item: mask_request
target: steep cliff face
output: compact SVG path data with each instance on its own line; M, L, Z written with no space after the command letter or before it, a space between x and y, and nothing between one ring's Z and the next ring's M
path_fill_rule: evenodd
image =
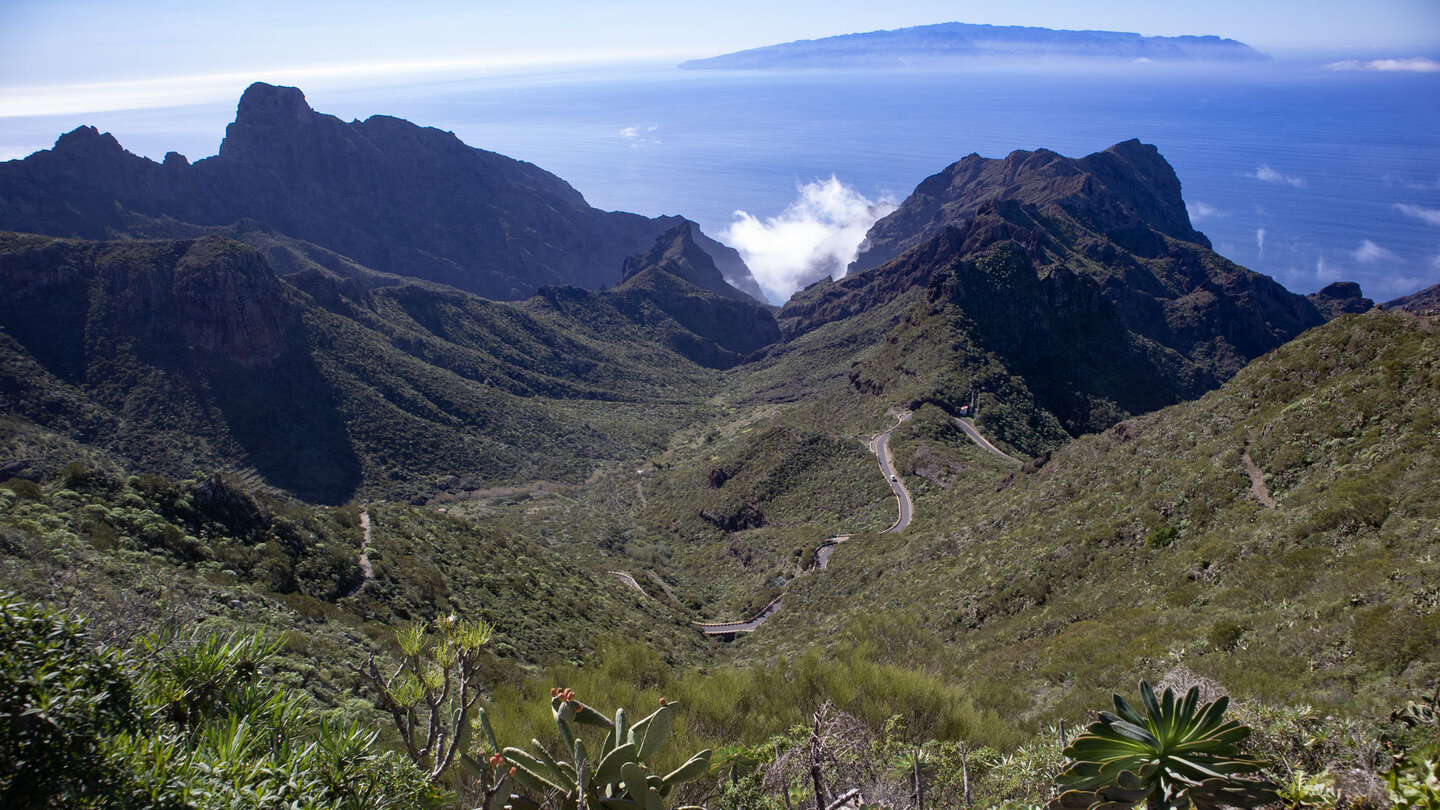
M0 307L0 325L40 357L53 358L51 365L75 381L86 379L84 354L101 346L122 347L149 358L177 362L231 363L248 368L262 367L281 358L298 323L298 309L257 250L217 236L173 242L59 242L10 236L0 251L0 288L6 301Z
M465 145L455 135L386 116L348 123L312 110L299 89L257 83L244 92L217 156L192 163L173 153L161 165L125 152L113 138L85 126L59 138L54 149L0 165L0 229L89 238L184 236L252 220L288 237L315 243L377 270L444 283L494 299L519 300L547 283L597 288L617 281L624 259L647 248L656 237L683 220L678 217L653 218L594 209L569 184L536 166ZM713 244L737 284L754 283L738 257Z
M70 438L131 460L136 469L181 473L199 466L249 466L273 485L319 500L343 500L359 482L360 470L333 390L316 366L303 316L304 302L278 279L256 249L227 239L90 242L49 240L34 236L6 234L0 241L0 329L15 340L4 352L3 388L14 395L6 410Z

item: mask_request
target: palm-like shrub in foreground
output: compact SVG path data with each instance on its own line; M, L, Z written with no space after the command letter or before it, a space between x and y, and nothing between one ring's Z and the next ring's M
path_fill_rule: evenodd
M1158 700L1149 682L1140 682L1143 714L1118 694L1114 696L1115 713L1105 712L1063 751L1071 762L1056 780L1063 793L1049 804L1050 810L1117 810L1145 802L1148 808L1183 810L1187 808L1254 807L1278 800L1274 784L1243 776L1259 771L1264 762L1241 757L1237 744L1251 733L1249 727L1222 719L1230 700L1225 696L1200 707L1198 688L1192 688L1179 701L1167 687Z

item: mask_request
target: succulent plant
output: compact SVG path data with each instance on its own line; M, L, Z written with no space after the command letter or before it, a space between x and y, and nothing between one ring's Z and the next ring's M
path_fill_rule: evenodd
M623 708L617 710L613 721L594 709L574 699L573 690L552 690L551 706L563 750L571 753L571 761L555 760L541 742L532 739L532 752L509 746L501 755L515 767L511 775L520 785L538 794L558 793L561 810L662 810L674 786L707 774L711 751L700 751L675 770L663 776L651 773L645 763L668 741L674 722L676 703L663 703L657 711L632 724ZM576 723L606 729L607 734L597 756L592 757L577 733ZM511 797L510 810L528 810L540 806L519 795Z
M1049 804L1051 810L1094 810L1129 807L1144 801L1149 808L1183 810L1187 808L1254 807L1278 800L1274 784L1241 776L1259 771L1266 763L1241 757L1236 744L1250 734L1250 728L1222 718L1230 700L1225 696L1199 707L1199 689L1191 688L1181 700L1168 687L1158 699L1148 681L1140 684L1144 715L1118 694L1113 697L1116 713L1104 712L1063 751L1071 762L1056 780L1063 793Z
M353 668L377 691L381 708L390 714L412 761L434 781L439 781L463 748L476 704L482 693L478 677L479 651L492 637L495 628L484 620L464 621L453 615L437 619L438 639L430 643L428 623L420 622L396 630L396 638L402 657L400 665L388 676L381 671L372 654L364 667Z
M1422 810L1440 810L1440 751L1433 747L1429 747L1397 757L1393 767L1385 776L1390 798L1395 807L1418 808Z

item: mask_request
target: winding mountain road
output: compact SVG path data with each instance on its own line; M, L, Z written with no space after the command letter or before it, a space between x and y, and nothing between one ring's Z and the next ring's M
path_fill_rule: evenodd
M910 524L913 511L913 499L894 469L893 462L888 446L888 440L891 432L911 416L910 411L901 411L894 426L871 437L869 448L876 456L879 467L896 496L898 504L898 519L882 533L903 531ZM749 619L731 622L709 623L693 622L705 635L728 635L753 631L779 610L783 598L783 593L774 599L759 612ZM849 539L850 535L841 535L829 539L816 548L816 567L821 570L826 569L835 547Z
M615 576L631 588L637 591L643 596L648 595L631 574L624 571L610 571L609 573Z
M982 435L978 431L975 427L972 420L966 417L953 417L967 435L976 445L1013 464L1023 466L1023 462L1005 453L997 448Z
M913 509L913 501L907 489L894 471L893 462L888 446L888 442L891 430L876 435L871 443L871 449L875 454L881 470L898 501L898 516L896 522L882 532L884 533L904 531L911 521ZM901 418L901 423L910 415L907 411Z

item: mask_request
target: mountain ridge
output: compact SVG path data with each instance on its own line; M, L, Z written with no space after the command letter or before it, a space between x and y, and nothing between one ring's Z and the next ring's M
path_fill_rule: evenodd
M82 238L198 236L249 218L290 237L313 243L375 269L449 284L497 300L520 300L546 284L567 283L594 289L617 281L624 259L649 247L655 238L681 221L681 217L651 217L593 209L570 184L534 165L465 145L453 134L382 115L348 123L311 109L299 89L256 83L245 90L218 154L193 163L171 152L161 164L126 152L114 137L84 126L60 136L53 149L0 165L0 229ZM755 286L738 255L707 243L736 282L749 289Z
M1046 149L1012 151L1005 159L984 158L973 153L923 181L894 211L877 221L869 230L851 269L871 268L935 234L941 228L968 220L988 200L1014 200L1039 207L1058 207L1118 241L1148 230L1210 248L1209 240L1191 225L1181 194L1180 181L1156 147L1133 138L1083 158L1068 158Z
M851 273L837 280L823 280L794 295L776 316L788 341L868 313L906 307L897 324L867 357L857 353L846 374L853 389L902 401L936 403L953 411L977 396L989 401L980 418L988 433L1031 455L1134 414L1193 398L1219 385L1251 360L1339 314L1373 307L1354 284L1336 283L1319 296L1303 297L1216 254L1189 221L1174 172L1154 147L1131 140L1084 158L1067 158L1046 150L1018 151L1003 160L969 156L923 182L895 211L875 224Z
M27 424L126 460L131 468L180 476L197 467L250 470L271 486L323 503L344 502L364 491L419 498L445 489L442 479L481 484L584 479L598 466L643 456L696 414L714 383L712 372L667 347L645 324L622 318L584 322L530 305L493 302L453 288L424 282L372 284L313 266L281 279L258 248L225 238L89 241L0 232L0 395L10 419L0 437L10 442L12 460L42 473L52 461L14 445ZM696 296L769 319L767 308L692 288ZM651 296L637 288L630 298Z
M236 414L269 414L280 425L309 425L337 456L329 469L349 471L313 496L333 499L362 489L419 495L427 480L452 477L512 483L527 476L573 479L587 465L619 461L660 440L618 417L601 429L592 416L566 428L564 421L607 401L621 414L649 398L679 410L652 428L663 429L714 392L715 372L728 370L738 397L751 404L819 394L836 410L931 402L954 410L979 397L981 428L1008 447L1036 456L1073 437L1210 390L1258 355L1338 314L1370 307L1354 285L1337 284L1309 300L1218 256L1189 221L1174 172L1155 147L1132 140L1079 159L1040 149L994 160L971 155L928 179L892 214L875 224L855 273L809 286L776 311L731 288L693 223L677 221L623 261L615 285L598 291L567 284L541 285L533 296L510 305L486 304L451 286L384 272L285 232L284 223L238 220L197 237L181 222L184 239L79 243L14 236L0 259L0 280L15 303L0 320L30 359L84 390L47 384L74 414L105 414L134 430L132 457L146 453L148 412L126 423L117 409L136 397L180 402L206 461L244 465L257 458L283 489L305 492L301 465L280 460L306 446L303 437L258 445L263 427L241 442L213 393L222 388L270 398ZM315 147L330 138L354 140L347 126L311 111L298 90L249 94L221 152L226 160L261 166L251 183L283 196L293 156L346 152ZM126 155L115 140L87 129L61 139L67 146L44 160ZM200 290L170 268L199 245L216 256L213 290ZM290 415L281 379L263 372L269 362L290 362L316 411ZM274 119L298 120L300 145L265 142ZM186 171L177 157L160 166L129 156L139 173ZM391 118L373 124L428 141L438 137ZM69 314L50 333L29 320L46 309ZM187 472L167 441L154 445L166 470ZM416 476L378 458L411 458L435 473ZM82 333L77 327L108 311L109 332ZM133 291L81 280L123 277ZM556 443L585 448L568 460L555 454ZM247 301L233 287L242 276L255 284ZM48 274L71 282L34 286L28 279ZM474 152L447 134L434 142ZM564 200L569 186L556 185L550 200ZM541 413L527 429L519 412Z

